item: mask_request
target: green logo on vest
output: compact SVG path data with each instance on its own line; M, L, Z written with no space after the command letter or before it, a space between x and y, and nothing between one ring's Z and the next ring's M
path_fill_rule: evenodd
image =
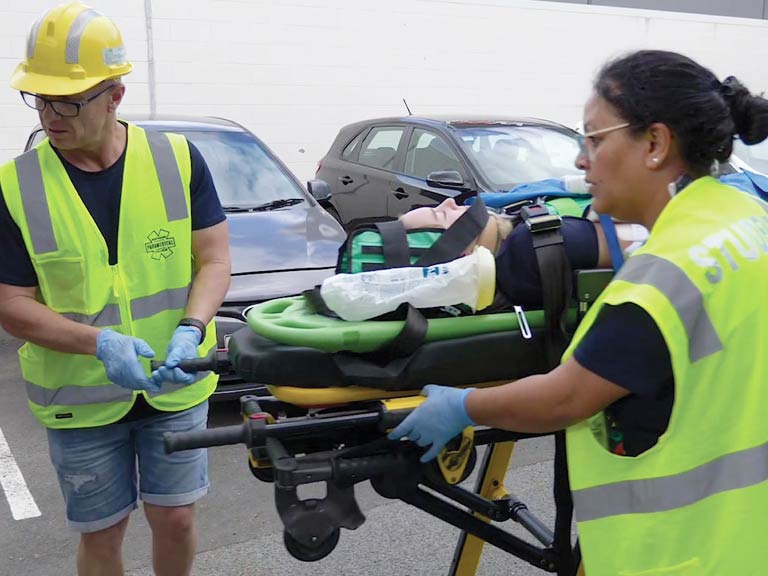
M154 260L167 259L173 254L175 246L175 240L167 230L161 229L158 231L154 231L147 236L149 242L145 243L146 251Z

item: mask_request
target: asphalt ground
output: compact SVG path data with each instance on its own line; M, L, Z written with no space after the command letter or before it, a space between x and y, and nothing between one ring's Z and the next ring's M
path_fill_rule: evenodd
M257 481L249 472L243 447L217 447L208 451L212 492L198 504L199 547L193 574L198 576L219 575L256 576L316 576L361 575L376 576L411 575L447 575L459 530L398 500L388 500L375 493L367 481L356 486L356 497L367 521L355 531L342 530L338 546L327 558L313 563L300 562L289 555L283 546L282 527L273 502L273 485ZM16 355L19 342L0 331L0 531L0 575L57 576L74 573L77 535L66 529L62 499L49 459L45 432L28 411ZM530 510L551 527L554 523L552 495L552 442L549 437L518 442L506 480L507 488L526 503ZM150 532L140 509L133 513L123 548L127 576L152 576ZM545 573L494 547L486 546L477 574L481 576L533 576ZM212 404L209 426L217 426L238 423L236 403ZM504 523L504 528L532 543L536 542L512 521ZM311 485L300 491L300 496L322 496L323 487Z

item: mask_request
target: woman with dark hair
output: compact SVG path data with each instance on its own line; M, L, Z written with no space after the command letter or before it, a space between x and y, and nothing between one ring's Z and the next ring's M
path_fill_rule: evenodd
M461 389L427 386L427 400L390 434L392 438L406 437L429 449L422 459L433 459L448 440L472 424L526 432L548 432L566 428L570 480L586 572L595 575L761 574L768 557L762 544L768 525L768 421L764 414L768 396L768 205L710 177L716 163L728 160L735 135L750 145L768 137L768 101L754 96L732 76L721 82L707 69L679 53L640 50L608 63L599 73L584 111L585 139L576 164L586 172L595 211L647 227L651 234L644 246L636 250L584 318L560 364L550 372L489 389Z

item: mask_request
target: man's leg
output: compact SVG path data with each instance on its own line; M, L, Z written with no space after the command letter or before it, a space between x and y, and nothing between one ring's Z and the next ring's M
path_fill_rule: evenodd
M77 563L80 576L103 575L123 575L123 569L121 553L122 543L129 515L136 507L137 496L135 454L129 426L122 424L114 424L101 427L69 430L48 430L49 451L66 505L67 525L81 535Z
M199 449L165 454L163 437L166 432L177 432L206 429L208 405L204 403L182 412L164 414L150 417L135 423L136 447L139 462L140 496L144 503L145 513L153 533L153 564L156 576L186 576L190 574L196 543L195 511L194 503L208 492L209 485L207 471L207 451Z
M144 508L146 516L152 530L153 554L153 567L156 576L186 576L190 574L195 553L197 537L195 523L195 508L193 503L185 506L165 507L145 503Z
M128 524L128 516L114 525L101 531L81 534L80 542L77 559L78 576L123 576L122 549L122 544L126 528Z

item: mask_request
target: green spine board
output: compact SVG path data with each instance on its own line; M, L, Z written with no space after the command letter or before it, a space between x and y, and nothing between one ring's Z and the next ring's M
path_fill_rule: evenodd
M351 322L316 314L301 295L267 301L252 307L247 314L247 321L251 330L260 335L282 344L315 348L327 352L349 351L356 353L365 353L379 349L396 337L404 325L404 321L381 321L371 320ZM514 330L520 331L516 312L471 315L470 316L428 319L428 328L425 340L429 342L495 332ZM540 310L524 311L530 329L542 328L544 324L544 313Z

